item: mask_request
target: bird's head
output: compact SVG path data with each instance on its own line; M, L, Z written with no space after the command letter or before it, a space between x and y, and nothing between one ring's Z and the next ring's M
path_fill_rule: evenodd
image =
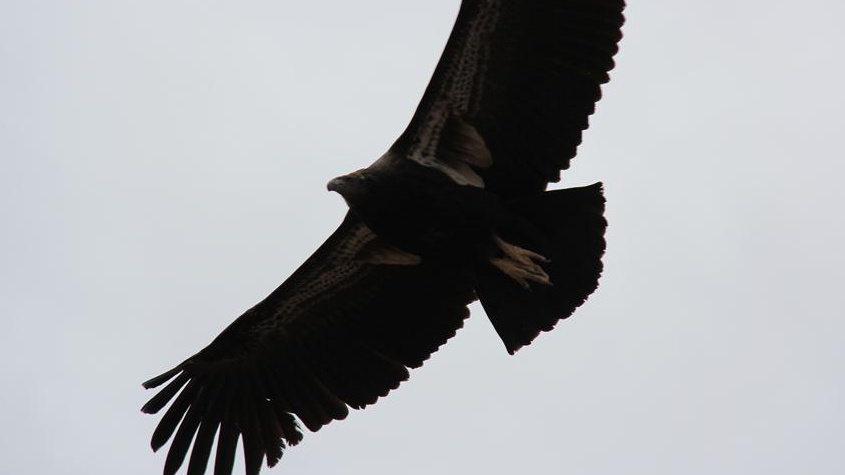
M327 187L328 191L333 191L339 193L349 203L357 201L365 195L369 189L371 177L368 169L361 169L354 172L335 178L328 182Z

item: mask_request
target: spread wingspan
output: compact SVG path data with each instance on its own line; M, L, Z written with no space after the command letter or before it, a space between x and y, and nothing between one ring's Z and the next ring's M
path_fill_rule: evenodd
M536 228L557 241L546 246L553 262L541 276L544 286L533 294L548 297L529 301L518 284L522 272L537 268L541 261L495 260L505 272L475 275L466 267L450 266L383 243L351 211L338 229L281 287L232 323L210 345L171 370L144 383L146 388L162 387L142 410L154 414L167 407L151 440L155 450L170 442L164 474L175 474L190 453L188 475L202 474L213 456L216 475L230 474L238 441L242 441L247 475L257 474L263 461L273 467L286 447L298 443L302 436L297 420L313 431L377 400L408 377L408 369L419 366L462 325L478 289L496 327L511 353L569 314L596 287L604 244L603 199L598 185L574 196L589 205L566 224L587 227L579 234L556 226ZM529 195L543 191L570 163L611 68L622 23L623 0L464 0L448 44L411 123L382 160L415 163L443 171L457 184L483 188L522 214L526 222L554 219L570 196L562 193L541 202ZM526 249L500 239L501 248L529 253ZM526 202L543 213L522 210Z

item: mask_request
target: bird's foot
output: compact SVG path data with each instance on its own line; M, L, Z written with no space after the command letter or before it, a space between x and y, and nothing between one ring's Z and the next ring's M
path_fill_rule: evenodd
M525 288L529 288L531 282L538 283L544 285L552 285L549 275L545 271L539 264L551 262L545 256L509 243L495 235L494 240L497 245L503 252L504 256L490 259L491 264L513 279L518 283Z

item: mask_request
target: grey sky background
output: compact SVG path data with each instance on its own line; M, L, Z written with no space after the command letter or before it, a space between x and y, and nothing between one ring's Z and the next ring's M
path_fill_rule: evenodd
M390 397L312 435L286 455L272 474L779 474L845 474L845 294L843 120L845 110L842 1L631 1L621 54L578 157L560 187L606 182L609 248L600 289L575 316L510 358L478 306L463 330ZM323 187L329 178L368 164L388 147L409 121L451 28L459 1L223 1L0 0L0 402L0 474L159 474L165 455L151 453L147 443L157 419L138 412L149 395L139 384L199 350L240 313L274 289L339 223L346 205Z

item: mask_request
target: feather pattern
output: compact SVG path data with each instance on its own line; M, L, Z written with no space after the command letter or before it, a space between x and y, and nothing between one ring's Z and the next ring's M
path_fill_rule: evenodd
M456 116L476 130L492 158L492 166L480 166L468 159L468 166L477 173L486 188L506 198L542 191L548 183L559 181L559 171L568 167L601 94L600 85L608 81L622 31L624 0L464 0L448 42L422 100L409 125L387 154L391 160L406 159L441 170L460 184L476 184L453 173L448 154L438 153L441 143L448 134L448 122Z

